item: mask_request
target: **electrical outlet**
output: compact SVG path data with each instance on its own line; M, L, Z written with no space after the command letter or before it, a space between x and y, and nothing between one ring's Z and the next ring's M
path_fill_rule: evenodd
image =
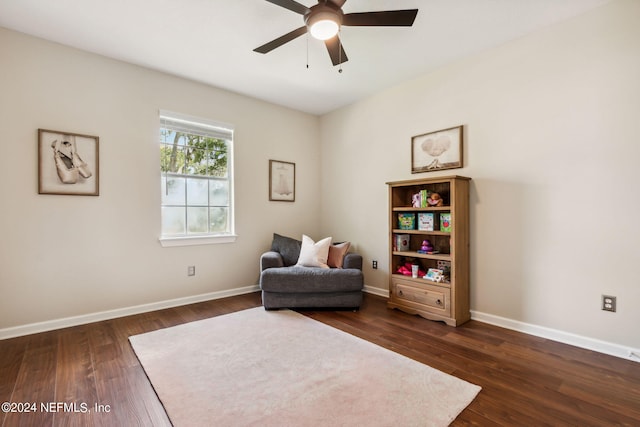
M373 260L372 263L372 267L373 269L377 269L378 268L378 264L377 260Z
M195 276L195 266L188 266L188 273L187 271L188 276Z
M616 312L616 302L617 298L614 296L602 295L602 310L605 311Z

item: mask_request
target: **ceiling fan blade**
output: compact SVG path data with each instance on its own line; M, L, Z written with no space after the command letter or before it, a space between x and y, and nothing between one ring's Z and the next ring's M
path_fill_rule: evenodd
M347 1L345 0L328 0L339 8L341 8L344 4Z
M334 66L348 61L348 58L341 42L338 35L324 41Z
M265 44L253 50L259 53L265 54L302 35L307 32L307 26L303 26L288 33Z
M412 26L418 12L418 9L412 9L408 10L398 10L373 12L351 13L344 15L342 24L348 26Z
M309 8L293 0L265 0L271 3L282 7L297 13L303 15L309 11Z

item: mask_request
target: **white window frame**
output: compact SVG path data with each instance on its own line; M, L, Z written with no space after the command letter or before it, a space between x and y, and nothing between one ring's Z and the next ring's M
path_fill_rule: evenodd
M227 140L227 178L229 185L229 231L222 233L207 233L190 235L188 234L176 236L164 236L161 229L159 241L163 247L188 246L195 245L229 243L235 242L237 236L235 232L234 195L233 152L233 126L229 124L165 110L159 110L159 128L169 128L187 133ZM161 172L161 178L165 179L165 173ZM162 144L159 138L157 144ZM160 209L163 206L161 202Z

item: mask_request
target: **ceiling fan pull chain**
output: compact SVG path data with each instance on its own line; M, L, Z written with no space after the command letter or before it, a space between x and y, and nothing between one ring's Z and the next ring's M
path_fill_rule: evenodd
M341 28L339 28L338 34L339 48L338 53L339 51L339 68L338 72L341 73L342 73L342 59L341 55L342 51L342 41Z
M306 36L306 68L309 69L309 34L307 31Z

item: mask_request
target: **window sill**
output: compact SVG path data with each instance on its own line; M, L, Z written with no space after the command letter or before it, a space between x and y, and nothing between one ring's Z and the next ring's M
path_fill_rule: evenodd
M184 246L203 245L218 244L231 243L235 242L237 236L234 234L229 234L227 235L222 235L214 236L210 235L206 236L173 237L172 238L166 237L159 238L159 241L162 247L171 247Z

